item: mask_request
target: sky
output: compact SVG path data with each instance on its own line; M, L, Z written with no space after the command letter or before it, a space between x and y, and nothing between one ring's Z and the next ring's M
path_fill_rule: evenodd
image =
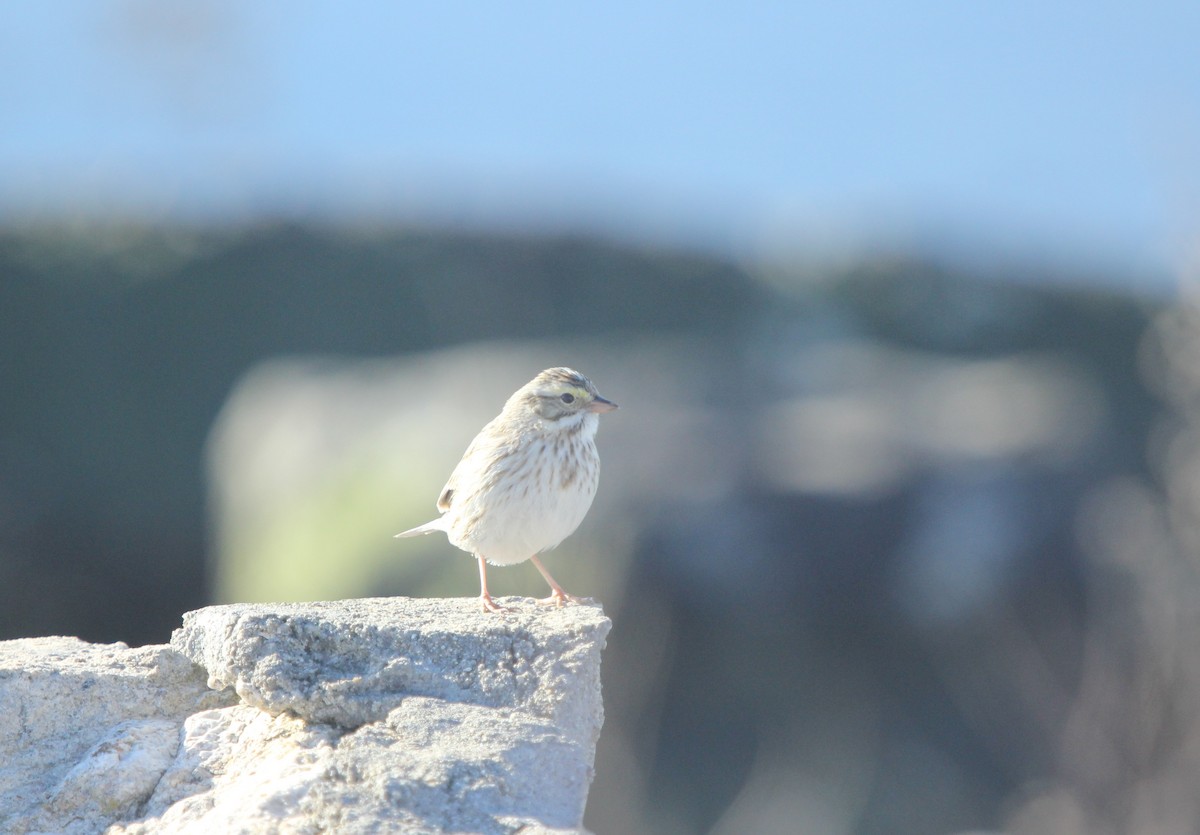
M1195 2L1010 2L687 3L438 3L209 0L59 0L9 5L0 34L0 223L97 214L234 223L262 216L392 220L499 228L587 230L737 253L792 248L822 251L893 243L1068 258L1168 274L1196 255L1200 207L1200 5Z

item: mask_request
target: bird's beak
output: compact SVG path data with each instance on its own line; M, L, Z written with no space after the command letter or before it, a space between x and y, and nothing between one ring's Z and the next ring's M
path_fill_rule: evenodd
M586 408L587 411L595 413L602 413L609 412L618 408L618 405L598 395L594 399Z

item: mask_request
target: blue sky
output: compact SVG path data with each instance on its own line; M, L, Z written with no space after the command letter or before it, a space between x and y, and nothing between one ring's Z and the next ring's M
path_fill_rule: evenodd
M1185 257L1200 215L1200 3L933 2L808 4L558 3L239 2L235 0L62 0L9 6L0 45L0 219L115 212L234 221L261 214L374 217L469 225L587 229L738 251L784 246L826 248L877 242L977 241L1025 255L1040 252L1170 272Z

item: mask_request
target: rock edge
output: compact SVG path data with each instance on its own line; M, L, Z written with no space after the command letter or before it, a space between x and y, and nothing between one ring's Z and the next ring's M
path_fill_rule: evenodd
M603 715L599 659L611 623L596 604L547 609L517 597L502 601L511 610L499 616L480 613L474 599L380 598L296 604L233 604L189 612L168 646L96 645L70 638L39 638L0 642L0 830L13 833L60 832L65 835L227 832L445 832L579 832Z

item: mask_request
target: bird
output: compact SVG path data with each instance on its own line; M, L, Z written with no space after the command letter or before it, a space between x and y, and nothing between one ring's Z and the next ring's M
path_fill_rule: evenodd
M555 367L544 370L510 396L499 414L476 435L447 481L437 501L438 518L395 535L399 538L444 531L452 545L477 557L480 579L480 603L484 612L503 612L487 590L487 564L514 565L529 559L551 587L551 595L539 602L561 607L567 602L580 603L581 599L565 592L544 566L537 555L555 547L575 531L588 512L598 488L600 463L595 441L600 415L618 408L617 404L601 396L591 380L569 367Z

